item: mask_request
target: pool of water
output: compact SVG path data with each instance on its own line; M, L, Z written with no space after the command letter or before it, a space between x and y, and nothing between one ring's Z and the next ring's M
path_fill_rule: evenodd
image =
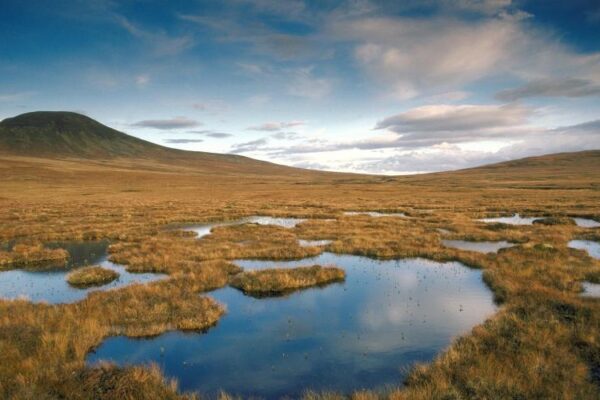
M197 233L197 238L201 238L210 234L212 229L219 226L226 226L239 225L247 223L251 223L263 225L270 225L281 226L285 228L292 228L300 223L305 221L305 219L293 218L282 218L266 216L251 216L228 222L219 222L187 226L186 226L181 229L188 231L192 231Z
M499 250L505 248L513 247L515 244L505 241L484 241L476 242L472 241L456 240L442 240L442 244L447 247L470 251L485 253L495 253Z
M568 247L576 249L583 250L587 251L590 256L597 259L600 259L600 243L598 242L587 240L572 240L568 242Z
M458 335L466 333L475 325L481 323L496 311L491 292L481 280L481 271L468 268L458 262L442 263L421 259L380 261L358 256L324 253L317 257L292 262L238 261L239 265L247 269L286 267L317 264L343 267L347 274L345 282L298 292L285 297L254 299L232 288L223 288L210 294L217 300L227 306L227 314L205 334L171 332L149 339L113 337L106 340L86 358L89 365L102 360L110 360L121 365L154 362L162 367L167 376L177 378L183 391L195 391L214 398L220 389L246 397L279 398L285 395L297 398L307 389L340 391L346 393L363 388L374 388L402 383L407 368L417 362L429 362Z
M478 220L487 223L500 223L514 225L532 225L534 221L544 219L537 217L523 217L519 214L515 214L515 215L507 217L485 218Z
M71 303L84 299L91 290L106 290L125 286L138 282L143 283L161 279L165 275L147 273L137 274L127 272L123 266L109 261L107 251L109 243L105 241L98 241L94 242L77 242L51 243L46 246L53 248L61 247L70 252L70 258L66 267L40 271L20 270L12 270L0 272L0 298L7 299L25 298L33 302L45 302L53 304L62 303ZM104 286L89 288L74 288L66 282L66 275L73 270L87 265L99 265L105 268L113 270L121 274L118 279Z
M372 217L402 217L406 218L408 216L404 213L384 213L373 211L347 211L343 213L343 214L347 216L351 216L366 215Z
M307 240L299 239L298 242L301 247L302 247L325 246L331 244L333 240Z
M577 226L582 227L589 228L593 228L600 227L600 222L596 221L592 219L582 218L576 217L572 219L575 221L575 222Z
M583 282L582 285L584 290L582 294L580 294L584 297L587 297L600 298L600 284L593 283L589 282Z

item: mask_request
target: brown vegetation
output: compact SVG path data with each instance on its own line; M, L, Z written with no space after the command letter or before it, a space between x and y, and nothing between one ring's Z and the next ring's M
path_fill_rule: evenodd
M35 269L51 267L64 266L68 259L69 255L67 251L63 249L49 249L40 244L33 245L23 244L18 244L13 247L11 251L0 251L0 271L13 268L22 268Z
M319 254L322 248L298 246L297 239L333 239L328 251L387 258L424 257L442 261L455 260L483 269L484 278L503 307L498 314L457 341L431 363L414 368L405 387L383 392L360 392L351 396L356 399L387 397L399 399L459 398L598 398L600 361L600 300L580 297L581 281L600 279L600 263L582 251L566 247L571 238L600 239L599 231L566 223L519 226L480 223L475 219L513 213L554 218L556 222L577 216L600 219L600 164L598 151L574 155L560 155L459 172L405 177L374 177L301 173L295 177L248 170L242 177L231 170L220 173L144 160L117 159L109 161L54 160L11 156L0 157L0 242L16 241L15 249L51 240L112 239L111 257L133 271L159 271L169 274L168 280L92 294L81 302L64 306L0 300L0 397L9 399L184 398L156 370L139 367L84 367L84 356L109 335L146 336L174 329L203 330L216 323L225 310L211 299L197 294L225 286L239 269L230 262L237 258L292 259ZM163 228L183 223L231 220L250 215L292 216L309 219L293 229L253 225L215 227L212 234L199 240L179 231L168 231ZM443 238L473 240L505 240L519 244L496 254L482 254L443 247L439 228L450 230ZM411 218L377 218L343 215L344 210L404 212ZM1 254L2 260L17 260L15 250ZM311 394L309 398L341 398L334 394Z
M343 281L345 278L345 273L343 269L331 266L323 267L319 265L291 268L279 268L243 272L232 277L230 281L230 285L250 295L260 297L281 295L305 288L317 286L322 286L330 283Z
M89 267L79 268L67 275L66 280L72 286L79 287L102 286L119 278L119 274L115 271L97 266L91 266Z

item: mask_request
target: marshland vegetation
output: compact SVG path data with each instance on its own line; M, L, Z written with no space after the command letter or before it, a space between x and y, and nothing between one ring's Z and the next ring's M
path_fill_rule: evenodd
M260 297L263 296L286 294L299 289L317 286L322 286L330 283L343 281L345 278L345 273L343 269L333 266L328 266L312 265L314 266L296 267L291 269L281 268L277 268L262 270L245 271L236 275L231 279L229 284L247 294Z
M72 286L77 287L102 286L119 278L119 274L115 271L98 266L91 266L78 269L68 274L66 278L68 283Z
M69 240L111 240L110 257L131 272L161 272L169 275L166 280L89 294L84 300L70 304L37 304L24 300L0 300L0 397L9 399L42 398L107 399L118 398L185 398L157 369L141 366L86 366L84 357L107 337L118 335L141 337L177 330L204 330L218 322L226 310L205 292L226 286L239 269L231 260L246 258L288 260L320 255L322 247L300 247L298 240L332 239L327 251L381 258L421 257L442 262L455 261L483 270L483 278L502 308L493 316L453 342L431 362L415 366L406 379L385 392L358 392L354 398L388 397L398 399L464 398L551 398L594 399L600 396L597 371L600 367L600 300L581 296L583 282L600 282L600 262L583 250L568 248L570 240L600 241L598 229L568 224L511 225L477 220L517 214L533 218L583 218L600 221L600 153L586 152L575 155L557 155L450 173L403 177L374 177L273 170L260 163L239 172L230 163L217 174L211 168L201 169L162 160L117 158L112 161L40 158L10 155L1 156L0 241L37 248L24 252L29 255L43 250L42 242ZM174 224L205 223L233 220L254 215L307 219L293 228L252 224L216 227L203 240L165 228ZM439 229L449 230L443 239L477 241L505 241L517 244L494 255L444 247ZM368 215L344 216L345 209L407 214L410 218L374 218ZM25 266L15 250L2 252L2 265ZM308 397L337 398L333 394L316 394Z

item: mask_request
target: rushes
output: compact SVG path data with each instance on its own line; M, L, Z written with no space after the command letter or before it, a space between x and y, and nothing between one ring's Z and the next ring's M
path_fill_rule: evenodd
M280 295L304 288L316 286L320 286L335 282L343 281L345 278L345 273L343 269L332 266L323 267L319 265L312 265L314 266L300 267L290 269L280 268L243 272L234 276L230 281L230 285L243 291L244 293L259 297Z
M22 244L18 244L10 251L0 251L0 270L14 268L43 268L51 266L64 266L69 256L68 252L63 249L49 249L40 244L30 245Z
M93 286L101 286L118 279L119 275L117 272L112 270L103 268L99 266L92 266L90 267L80 268L70 273L66 276L67 281L71 286L83 288Z

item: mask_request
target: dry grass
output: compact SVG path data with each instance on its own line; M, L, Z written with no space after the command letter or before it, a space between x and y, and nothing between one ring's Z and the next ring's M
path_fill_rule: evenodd
M334 175L269 176L249 173L241 177L230 171L222 174L143 161L120 160L85 162L78 160L50 160L19 157L0 157L0 243L15 241L26 256L1 252L1 260L29 260L17 266L31 266L48 256L38 243L54 240L112 239L111 257L133 271L160 271L169 274L168 280L97 293L76 304L52 305L0 300L0 399L54 399L181 398L172 382L167 382L156 369L105 366L85 368L85 355L109 335L147 336L175 329L203 330L216 323L225 310L211 299L197 294L225 286L239 269L230 262L237 258L294 259L318 254L323 249L298 247L297 239L332 239L328 251L386 258L423 257L441 261L455 260L483 270L484 278L503 307L497 315L458 340L431 363L414 368L405 387L385 392L359 392L348 396L357 400L387 397L399 399L541 398L592 399L599 398L600 342L600 300L580 297L581 280L600 280L600 262L566 245L573 238L600 240L598 229L583 229L565 221L568 216L600 218L600 165L596 152L568 157L557 156L519 164L446 174L392 178ZM217 227L211 235L199 240L177 231L167 232L162 228L179 223L230 220L249 215L289 216L311 219L293 229L252 225ZM519 244L496 254L482 254L443 247L440 239L505 240ZM524 226L479 223L476 218L516 213L549 217L553 223ZM343 216L343 210L405 212L410 218L373 218L366 216ZM343 398L338 394L311 394L309 398ZM438 228L452 231L444 236Z
M332 266L323 267L319 265L293 268L279 268L243 272L232 277L229 284L247 294L258 297L272 296L276 296L292 292L300 289L317 286L323 286L330 283L343 281L345 278L345 273L343 269Z
M17 244L9 251L0 251L0 271L8 269L20 268L37 269L51 267L64 266L67 261L69 256L68 252L63 249L49 249L40 244L33 245L23 244Z
M116 271L96 266L87 267L78 269L68 274L66 278L67 281L71 286L80 287L101 286L118 279L119 275Z

